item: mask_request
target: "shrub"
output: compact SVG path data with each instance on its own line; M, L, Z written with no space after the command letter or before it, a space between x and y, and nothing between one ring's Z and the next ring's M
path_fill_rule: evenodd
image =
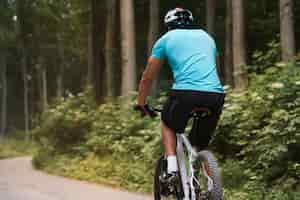
M238 158L244 163L244 167L251 170L251 172L255 172L255 179L271 184L276 184L276 180L287 181L289 177L294 179L294 183L289 185L292 187L300 180L299 171L299 156L296 155L300 148L300 136L299 132L300 128L300 71L299 66L291 65L285 65L280 63L273 67L268 68L264 74L253 76L252 83L248 91L242 94L229 93L226 100L225 109L218 130L218 136L215 141L216 150L227 157Z
M298 154L300 147L300 71L299 64L286 64L278 63L269 65L260 72L250 74L251 82L249 90L239 94L228 91L224 111L217 131L217 135L211 146L219 155L225 180L226 199L295 199L299 196L300 160ZM159 125L159 118L155 119L141 118L138 113L132 111L133 100L120 98L99 106L95 105L89 93L85 92L60 101L42 115L41 124L34 131L34 136L40 145L40 151L35 157L35 164L39 167L62 175L99 182L107 183L140 191L150 191L155 162L158 157L162 152Z
M59 100L56 104L46 111L41 115L40 125L35 128L32 133L34 138L38 143L49 151L68 152L72 152L76 150L76 147L78 147L85 142L86 136L90 130L92 124L95 118L93 110L96 108L94 101L91 98L91 96L88 91L85 93L80 93L75 96L71 95L70 94L68 98Z

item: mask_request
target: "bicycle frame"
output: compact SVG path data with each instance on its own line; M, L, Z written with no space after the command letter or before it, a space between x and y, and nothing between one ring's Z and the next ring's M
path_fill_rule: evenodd
M199 187L201 185L200 184L198 180L195 176L195 171L193 165L194 162L199 159L198 152L195 151L188 139L185 135L184 133L176 133L177 141L177 145L176 149L177 155L177 159L180 172L180 177L183 189L184 196L183 200L197 200L196 196L195 187L193 183L196 182ZM207 178L208 182L207 181L208 187L208 191L211 191L213 187L213 180L212 180L204 169L204 165L202 164L203 173L206 178ZM162 112L162 110L160 109L153 109L158 112ZM205 117L207 115L202 113L201 117ZM187 154L186 156L185 151L185 149ZM191 116L195 117L194 115ZM198 122L193 122L196 123Z
M195 171L193 165L194 161L198 159L198 154L194 149L190 143L187 137L183 134L176 134L177 140L177 155L178 163L180 171L180 176L184 194L184 199L182 200L196 200L196 196L195 187L193 183L195 181L199 186L200 184L195 176ZM205 175L208 180L208 186L209 190L213 187L213 183L212 179L208 176L206 172L203 170ZM187 154L186 156L185 154L185 149Z

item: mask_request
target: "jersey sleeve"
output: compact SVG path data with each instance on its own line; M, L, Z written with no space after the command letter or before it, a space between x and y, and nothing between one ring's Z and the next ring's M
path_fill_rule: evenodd
M163 37L159 39L154 45L152 50L151 57L156 59L163 60L166 58L165 48L166 44L165 45L166 41L166 39L167 38Z

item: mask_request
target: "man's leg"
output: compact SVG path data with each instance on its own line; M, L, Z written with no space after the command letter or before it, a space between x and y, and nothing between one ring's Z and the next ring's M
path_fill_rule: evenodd
M162 139L165 151L166 156L176 156L176 133L175 135L174 131L167 127L163 121L161 121L162 129Z
M165 155L167 156L167 172L170 174L178 171L178 167L176 155L176 135L173 130L172 130L166 126L164 122L163 121L161 122L162 128L162 139L165 151Z

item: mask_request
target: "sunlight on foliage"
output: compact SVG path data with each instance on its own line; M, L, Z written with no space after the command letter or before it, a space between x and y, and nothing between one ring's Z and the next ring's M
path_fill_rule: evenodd
M299 86L300 76L300 66L293 64L286 64L274 63L262 68L258 73L253 72L250 76L251 80L249 90L243 93L234 93L227 86L227 95L221 120L214 140L211 147L218 156L221 165L225 188L225 199L275 199L282 200L299 198L300 160L298 154L300 150L300 90ZM132 110L134 100L122 99L112 100L100 106L96 106L92 99L91 94L87 91L61 100L41 116L40 126L33 131L33 136L40 146L40 150L34 157L34 165L49 172L73 178L108 184L113 186L126 188L134 191L151 192L155 161L162 152L159 124L159 119L152 120L147 118L142 118ZM163 102L164 96L157 102ZM132 99L136 98L133 94Z

